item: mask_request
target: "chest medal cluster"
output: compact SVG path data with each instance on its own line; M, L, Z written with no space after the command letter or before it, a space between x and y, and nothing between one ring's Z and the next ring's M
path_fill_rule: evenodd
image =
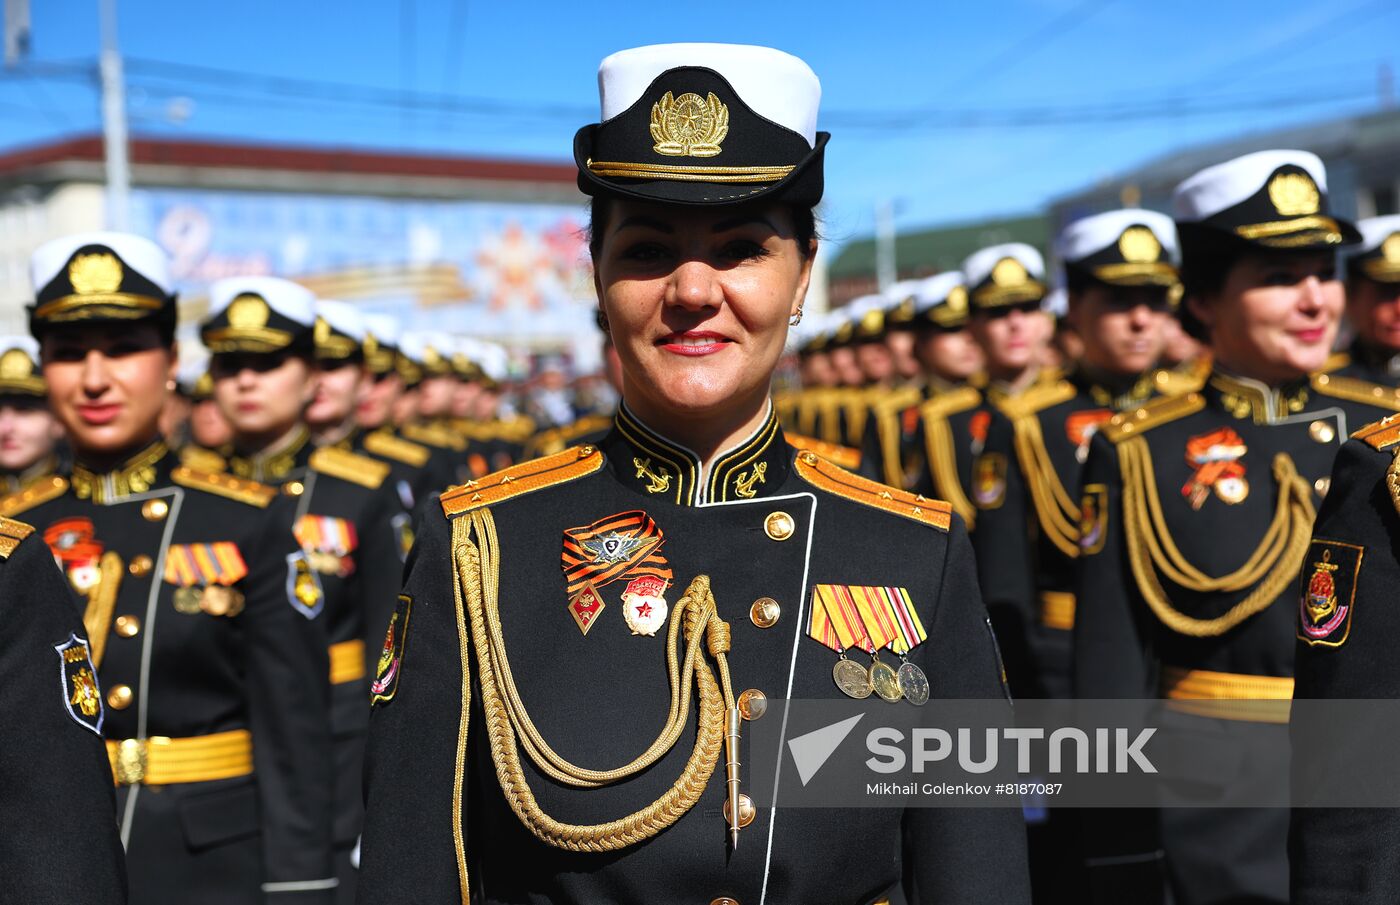
M835 652L839 658L833 669L833 678L838 688L849 697L862 700L873 693L892 703L904 699L915 705L925 704L929 697L928 679L921 669L907 659L907 653L928 637L905 588L819 584L814 588L807 626L807 635ZM872 657L868 667L848 658L846 652L855 646ZM886 648L902 661L898 668L880 659L879 652Z
M585 637L608 604L600 590L617 582L628 581L620 597L625 623L634 635L653 636L666 622L669 608L664 595L672 579L672 571L661 551L664 544L664 534L651 517L641 510L630 510L601 519L589 525L564 530L561 560L569 598L568 611Z

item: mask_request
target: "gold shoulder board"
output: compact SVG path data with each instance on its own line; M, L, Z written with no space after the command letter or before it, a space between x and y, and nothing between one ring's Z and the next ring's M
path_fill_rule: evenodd
M796 456L796 470L799 476L814 486L856 502L932 526L946 532L950 529L952 508L949 503L933 500L870 480L842 469L811 451L805 451Z
M595 446L583 446L568 449L554 455L528 461L452 488L441 495L440 502L445 515L450 518L472 510L496 504L512 497L543 489L592 474L603 466L603 456Z
M872 407L879 413L883 414L898 413L919 404L922 398L922 393L916 388L910 386L887 393L883 393L873 402Z
M1311 385L1316 391L1324 395L1349 401L1367 404L1391 410L1400 410L1400 390L1356 378L1320 373L1312 376Z
M585 434L606 428L614 421L610 416L594 415L582 418L564 427L557 429L562 435L566 442Z
M845 469L859 468L862 454L860 450L827 442L800 434L785 432L784 437L790 445L801 451L811 452Z
M205 472L183 465L172 471L172 480L178 485L200 490L248 504L260 508L266 508L279 493L276 489L260 483L226 474Z
M1077 392L1074 385L1065 380L1057 379L1036 383L1021 393L1006 399L1001 406L1002 412L1012 419L1033 415L1050 407L1073 399Z
M1391 415L1362 427L1351 435L1352 438L1359 439L1378 450L1383 450L1400 443L1400 415Z
M68 490L69 482L61 476L54 475L40 480L22 490L0 499L0 517L7 517L17 515L60 496Z
M22 522L0 517L0 560L7 559L18 545L22 541L33 533L35 529L31 526Z
M180 463L195 470L210 473L218 473L226 470L227 466L225 458L215 451L206 448L195 446L186 446L179 452Z
M309 466L315 471L372 489L376 489L381 486L391 470L388 464L372 458L332 447L322 447L313 452L309 459Z
M942 419L974 408L981 404L983 396L980 390L971 386L965 386L949 392L941 392L931 398L920 406L920 416L927 421Z
M1138 435L1152 428L1181 418L1201 410L1205 405L1205 398L1197 391L1177 396L1167 396L1147 402L1139 408L1114 415L1100 431L1114 444Z
M1317 373L1322 374L1329 374L1348 366L1351 362L1351 356L1346 352L1342 351L1333 353L1324 363Z
M1209 374L1209 370L1203 371L1197 366L1186 370L1158 369L1153 376L1154 387L1160 394L1172 396L1198 391L1204 386Z
M416 468L421 468L427 463L432 453L426 446L386 433L371 432L365 436L364 447L367 452L409 465Z
M402 434L407 439L418 443L450 449L456 451L463 451L466 447L465 440L443 429L426 425L409 424L402 428Z

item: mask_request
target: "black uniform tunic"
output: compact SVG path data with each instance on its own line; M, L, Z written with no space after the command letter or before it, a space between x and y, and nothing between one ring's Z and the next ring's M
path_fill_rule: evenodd
M463 859L476 894L486 903L677 901L872 903L878 900L963 903L1028 901L1024 839L1018 810L782 809L760 811L731 855L726 844L724 770L710 780L697 804L661 834L608 854L572 853L537 840L514 815L500 791L476 691L467 705L450 542L456 517L489 504L500 549L500 619L518 692L534 724L561 756L590 767L626 763L650 744L668 709L663 637L632 635L624 623L617 582L599 591L605 602L585 635L571 616L562 561L564 531L642 509L665 538L661 551L673 572L672 605L695 575L709 574L721 617L733 627L729 663L735 690L757 689L770 699L838 697L830 677L836 654L805 636L806 611L815 583L905 587L929 635L909 656L927 672L935 697L1001 699L1000 667L979 596L966 532L945 506L867 482L788 445L772 416L753 436L703 470L693 455L641 425L624 409L600 448L581 447L524 465L444 496L445 518L425 522L412 556L399 612L407 637L387 639L367 758L367 818L362 854L361 903L465 901L454 834L461 829ZM655 800L683 770L695 732L693 716L679 743L649 770L622 783L585 792L550 782L527 760L523 771L544 812L568 822L595 823L618 818Z

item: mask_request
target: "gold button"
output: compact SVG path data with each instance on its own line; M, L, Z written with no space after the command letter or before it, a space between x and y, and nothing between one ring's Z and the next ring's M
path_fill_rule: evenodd
M792 517L784 512L779 511L771 513L765 520L764 529L768 537L776 541L784 541L791 537L795 530L795 523Z
M745 720L755 720L760 718L766 713L767 701L763 692L757 689L748 689L741 693L736 702L737 707Z
M1315 490L1319 497L1325 497L1330 489L1330 477L1323 477L1316 480L1313 485Z
M115 710L123 710L130 706L134 696L132 690L128 685L122 684L118 684L109 689L107 696L107 702L110 707Z
M300 496L304 491L304 486L302 482L298 481L291 481L284 484L281 489L284 494L290 496Z
M739 797L739 823L740 829L749 826L753 821L756 815L756 810L749 796L742 793ZM726 800L723 807L726 825L729 821L730 809L730 802Z
M139 555L133 558L128 568L131 575L138 577L147 575L151 570L153 566L153 561L149 556L143 555Z
M1309 427L1309 434L1312 439L1320 443L1330 443L1336 438L1336 431L1332 424L1324 420L1318 420L1311 423Z
M164 519L167 515L169 511L169 506L164 500L156 499L145 502L142 507L141 511L144 518L150 521L159 521Z
M762 597L753 603L750 610L750 618L754 625L760 628L770 628L778 622L781 614L781 607L775 600L769 597Z
M117 618L114 623L114 628L116 632L120 637L127 638L133 637L139 633L141 624L139 618L133 615L122 615Z

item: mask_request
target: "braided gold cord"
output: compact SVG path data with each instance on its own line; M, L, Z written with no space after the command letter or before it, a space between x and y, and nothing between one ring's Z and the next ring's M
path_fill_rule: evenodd
M934 482L936 492L940 498L949 502L955 512L962 516L969 530L975 527L976 508L967 497L961 484L956 459L955 442L951 427L947 418L925 418L925 440L928 463Z
M1060 551L1070 558L1079 556L1079 506L1068 494L1058 477L1045 445L1038 417L1034 415L1016 417L1013 423L1016 451L1043 532Z
M1123 476L1123 512L1125 536L1130 563L1143 598L1156 617L1172 631L1192 637L1220 636L1270 605L1295 578L1309 544L1314 515L1308 483L1299 476L1291 459L1282 452L1275 457L1273 472L1279 487L1279 504L1267 535L1241 570L1213 579L1191 566L1177 548L1164 524L1148 449L1140 437L1119 445ZM1174 607L1156 574L1159 568L1176 584L1195 592L1236 591L1255 585L1252 591L1217 618L1202 619L1186 615Z
M573 765L552 750L528 717L510 673L499 617L499 549L491 511L479 510L454 522L453 542L456 583L465 602L492 758L500 786L512 810L533 835L549 845L575 851L612 851L646 840L677 821L697 803L716 767L723 742L726 711L734 706L726 655L730 645L729 627L719 619L707 576L696 577L674 609L668 634L668 670L672 693L672 712L660 736L643 754L625 767L598 772ZM575 825L558 821L541 811L521 767L519 748L548 776L578 788L593 788L638 774L672 749L688 716L691 681L698 687L699 709L696 743L682 772L672 787L653 803L620 819L596 825ZM701 640L719 665L718 684L700 649ZM686 647L683 669L676 664L678 637L683 634ZM465 862L458 865L465 878ZM465 719L461 738L465 744Z
M1386 484L1393 505L1398 513L1400 513L1400 446L1397 446L1393 458L1386 471Z

